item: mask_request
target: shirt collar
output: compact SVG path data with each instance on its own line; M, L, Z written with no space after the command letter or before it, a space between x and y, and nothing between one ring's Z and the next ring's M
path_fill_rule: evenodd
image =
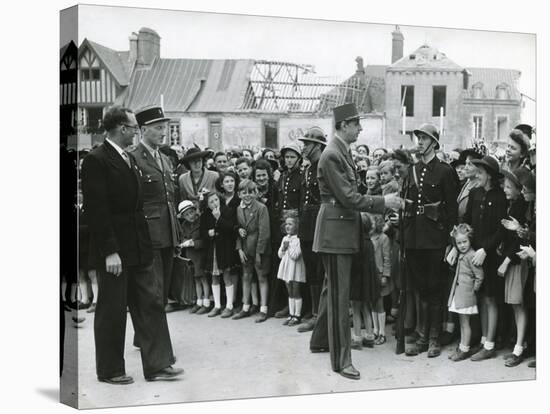
M342 138L339 135L335 134L334 133L334 137L340 140L344 145L347 151L348 150L349 152L350 146L351 145Z
M123 149L117 144L113 141L108 138L105 138L105 142L106 141L111 145L113 146L115 150L119 153L122 158L126 160L127 159L127 155Z
M155 155L155 154L158 150L153 149L152 147L147 144L146 144L144 140L141 140L141 144L150 152L154 159Z

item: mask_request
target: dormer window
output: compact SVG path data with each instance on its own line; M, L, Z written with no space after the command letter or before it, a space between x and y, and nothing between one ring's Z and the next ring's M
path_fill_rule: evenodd
M483 97L483 84L479 82L472 86L472 97L475 99L482 99Z
M505 100L509 99L509 95L508 86L507 84L501 84L497 86L496 91L496 98L499 99Z

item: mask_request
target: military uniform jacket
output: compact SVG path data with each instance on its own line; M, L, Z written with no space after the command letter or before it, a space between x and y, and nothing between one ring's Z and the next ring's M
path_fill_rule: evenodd
M321 202L317 177L317 173L318 161L317 163L308 165L301 174L301 187L299 211L300 222L298 235L301 241L313 241L314 237L316 220L320 207Z
M322 154L318 165L317 174L321 204L316 223L312 251L321 253L342 254L353 254L359 252L360 242L360 211L375 213L383 213L385 208L384 198L380 196L370 196L358 194L358 179L356 169L351 154L341 139L335 137L328 144Z
M136 162L141 172L141 179L143 190L144 210L152 240L153 248L159 248L174 247L179 244L179 237L180 233L179 224L176 217L175 196L175 184L173 180L171 164L168 158L163 154L159 152L162 165L162 169L157 163L147 148L141 142L132 152L136 160Z
M403 198L407 200L404 215L404 248L409 249L436 249L445 248L450 242L450 232L457 221L457 204L458 186L455 173L450 165L442 162L435 156L427 164L420 162L410 167L409 173L403 187ZM414 178L416 173L416 183Z
M109 254L118 253L124 266L149 265L153 259L151 240L147 223L144 214L140 173L133 156L129 154L131 168L111 144L106 142L87 154L83 161L81 174L84 208L88 222L90 235L90 248L94 250L94 256L100 269L105 267L105 259Z
M299 168L296 166L291 170L284 170L279 180L279 211L284 210L295 210L299 208L302 182L302 176Z

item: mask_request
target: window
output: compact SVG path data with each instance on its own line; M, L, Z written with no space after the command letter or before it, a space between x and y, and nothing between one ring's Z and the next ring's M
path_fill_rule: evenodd
M410 117L414 116L414 86L408 85L401 85L401 107L406 106L406 116Z
M478 115L474 115L476 116L473 116L473 138L476 139L482 139L483 137L483 116Z
M100 80L100 69L95 68L97 69L85 69L81 70L81 80L85 81L92 80Z
M497 116L497 130L496 139L499 141L506 141L508 132L509 132L508 121L508 117L506 116Z
M483 97L483 84L480 84L479 82L472 86L473 98L476 99L482 99Z
M264 131L265 147L270 148L278 148L278 125L277 121L264 121Z
M433 117L439 117L441 113L441 107L443 110L443 117L446 113L446 86L433 86L432 114Z
M400 133L403 135L408 135L411 141L414 141L414 134L413 130L405 130L407 131L400 130Z
M180 145L180 124L178 123L171 123L169 126L169 137L170 145Z
M502 84L498 86L497 87L497 99L509 99L508 88L506 84Z

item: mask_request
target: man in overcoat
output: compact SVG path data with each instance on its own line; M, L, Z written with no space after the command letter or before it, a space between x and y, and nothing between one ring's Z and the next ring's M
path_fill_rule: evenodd
M176 217L176 211L175 186L172 175L172 166L168 157L160 152L159 148L163 143L167 130L169 118L165 117L161 107L150 107L136 112L136 118L141 130L141 141L131 152L141 173L141 180L143 191L144 212L152 242L153 252L153 270L167 313L178 309L178 300L182 289L178 292L178 281L172 282L172 277L175 249L179 242L179 224Z
M106 113L102 122L108 134L105 142L87 155L82 164L82 183L84 210L89 223L90 245L94 252L98 279L98 296L94 324L94 333L96 352L96 369L98 380L111 384L132 384L133 378L126 375L124 356L127 310L128 306L136 333L140 339L142 364L145 378L149 381L171 379L181 374L184 370L171 367L175 361L162 300L158 293L152 269L153 253L150 235L144 213L140 172L132 155L123 150L131 144L139 128L134 114L129 109L113 106Z
M356 141L362 129L355 104L346 104L333 109L336 134L321 155L318 167L318 177L321 205L317 218L312 250L321 254L326 276L320 300L318 320L310 342L311 352L323 352L329 347L332 369L348 379L360 379L360 372L353 367L351 359L351 337L349 317L351 264L353 255L359 251L361 222L360 211L383 213L386 208L400 209L403 201L395 195L377 196L360 195L357 190L357 174L350 150L350 144ZM322 324L328 324L328 340L324 337Z
M439 134L436 127L430 124L425 124L413 131L418 139L418 155L421 161L409 167L409 172L402 189L406 204L403 221L404 231L404 238L402 246L405 250L407 272L413 289L418 293L420 300L420 329L421 337L416 342L410 331L406 333L405 353L411 357L428 350L428 357L437 357L441 354L439 341L444 301L448 293L445 289L448 270L444 262L446 249L450 242L450 232L457 221L457 211L458 179L454 170L450 165L439 160L435 153L439 146Z

